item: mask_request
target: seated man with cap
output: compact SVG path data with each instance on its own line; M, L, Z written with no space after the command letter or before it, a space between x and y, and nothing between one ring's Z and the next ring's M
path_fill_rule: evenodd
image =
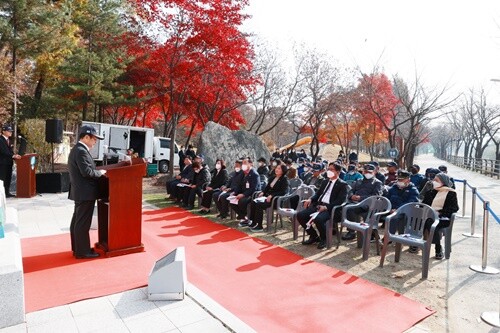
M6 198L12 197L16 196L10 193L10 189L14 159L19 159L22 157L19 155L14 153L14 149L13 142L10 138L13 133L13 128L9 125L4 125L2 128L2 138L0 141L0 178L3 182L5 193Z
M417 189L419 189L421 185L421 183L426 181L425 176L419 173L420 169L419 165L415 164L413 164L410 168L411 175L410 177L410 181L414 184Z
M384 185L390 186L395 182L397 181L397 179L398 164L392 161L387 163L387 167L388 171L385 175L385 180Z
M380 168L379 163L375 161L372 161L368 163L371 164L375 167L375 178L382 182L382 184L385 184L386 177L380 172Z
M319 190L309 199L304 202L305 209L301 211L297 214L297 220L306 231L310 237L301 243L305 245L313 244L319 241L318 249L322 249L326 248L326 224L330 218L333 207L338 206L346 201L349 187L343 180L339 179L339 175L341 170L341 166L334 163L329 163L327 173L328 181L324 182ZM341 217L341 210L337 209L335 213L335 222L339 222ZM313 227L312 222L318 227L319 235Z
M391 203L391 210L389 214L392 213L400 207L405 204L413 202L419 202L418 198L419 194L418 190L410 180L410 173L403 170L399 170L397 176L397 182L392 185L385 196L388 198ZM390 228L390 232L394 234L396 231L403 232L404 225L391 224Z
M350 203L358 203L371 196L379 196L383 194L384 184L374 177L375 172L375 166L371 164L365 164L363 172L363 179L358 180L352 184L351 189L348 195L348 199ZM360 221L365 219L368 212L368 207L357 207L359 208L348 210L347 220L360 222ZM350 230L341 238L344 240L351 240L356 237L356 233L352 230Z
M348 171L346 175L344 177L344 181L345 181L350 185L351 185L356 181L360 179L363 179L363 175L356 169L356 165L354 164L352 164L348 166Z

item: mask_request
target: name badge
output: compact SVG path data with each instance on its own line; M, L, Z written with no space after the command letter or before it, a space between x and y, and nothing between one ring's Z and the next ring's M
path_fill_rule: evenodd
M249 189L250 187L250 186L249 182L246 182L246 188Z

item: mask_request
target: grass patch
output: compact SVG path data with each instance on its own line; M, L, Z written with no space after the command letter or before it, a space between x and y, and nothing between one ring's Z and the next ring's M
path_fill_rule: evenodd
M166 197L165 193L150 193L148 194L143 194L143 200L150 204L154 205L159 208L174 207L176 207L175 202L166 200L165 197Z

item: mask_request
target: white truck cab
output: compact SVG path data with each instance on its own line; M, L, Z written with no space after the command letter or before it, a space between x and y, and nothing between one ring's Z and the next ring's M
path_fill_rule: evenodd
M94 160L100 164L104 164L113 159L117 160L126 155L129 148L133 148L135 153L140 157L145 159L150 163L156 163L158 166L158 171L162 173L167 173L171 165L170 160L170 138L158 137L154 137L154 131L152 128L138 127L91 122L84 121L81 125L89 125L94 127L99 135L103 136L104 140L99 140L90 151ZM178 145L174 143L174 166L179 166Z

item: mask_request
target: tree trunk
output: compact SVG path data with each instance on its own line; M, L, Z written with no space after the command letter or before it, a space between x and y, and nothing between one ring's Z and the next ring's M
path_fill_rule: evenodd
M196 125L196 121L193 121L191 127L191 128L185 143L185 147L188 147L191 137L194 131Z

